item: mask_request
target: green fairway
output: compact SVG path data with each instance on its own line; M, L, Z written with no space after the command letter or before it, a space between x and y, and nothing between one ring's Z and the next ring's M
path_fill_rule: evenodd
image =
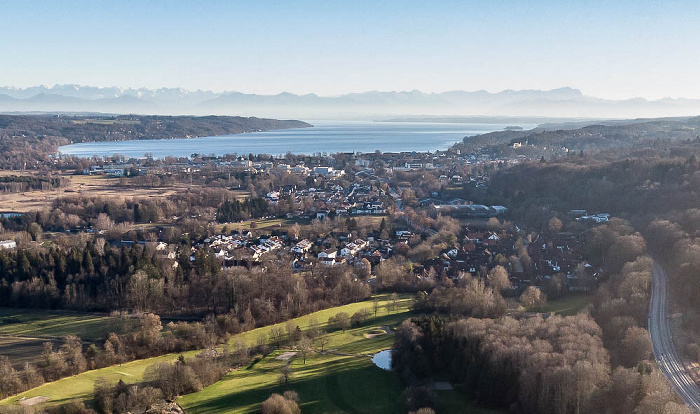
M370 356L377 352L391 347L394 341L392 329L385 335L370 337L380 327L395 327L411 315L404 308L396 313L390 314L383 310L360 327L331 333L326 353L313 353L304 364L299 355L290 361L292 373L287 386L278 382L280 368L287 363L277 359L286 349L275 351L257 363L232 371L220 381L199 392L180 397L177 401L188 414L256 413L260 411L260 404L273 393L282 393L287 389L296 391L300 397L300 406L303 413L401 413L400 398L403 386L397 374L377 368L371 361ZM439 400L438 413L460 413L475 414L498 413L477 407L459 391L438 391Z
M293 373L287 387L278 383L279 370L287 362L276 359L285 349L275 351L256 364L233 371L217 383L199 392L181 397L178 402L188 414L248 413L259 412L261 402L274 392L283 393L287 388L300 393L302 412L310 413L399 413L398 400L403 387L396 374L378 368L371 362L370 355L380 350L390 348L394 337L391 333L367 339L364 335L377 326L395 325L409 316L405 311L387 316L385 310L363 327L332 333L327 349L334 353L313 353L304 364L300 357L293 358L290 363Z
M0 335L40 338L62 338L71 334L76 335L83 339L105 339L110 332L123 333L127 332L137 324L137 319L128 319L96 314L9 308L0 308Z
M389 301L387 295L381 295L379 312L374 317L372 300L324 310L291 320L306 331L314 320L321 327L327 327L328 318L343 311L351 315L361 309L369 309L373 315L362 325L343 332L339 330L328 334L329 340L323 353L315 351L310 354L305 365L299 356L289 360L293 371L287 387L278 383L279 370L286 362L276 358L289 349L276 350L258 362L231 372L220 381L198 392L180 397L178 402L188 414L250 413L259 411L261 403L272 393L291 389L299 393L301 409L305 413L401 413L399 401L403 386L399 378L395 373L377 368L371 361L371 355L381 350L390 348L394 339L392 329L387 329L388 333L375 336L382 328L394 328L410 315L408 309L410 298L404 295L399 301L398 308L389 312L385 306ZM174 361L180 355L174 353L91 371L46 384L16 396L0 401L0 405L15 403L21 399L42 396L50 398L48 405L60 404L76 399L91 400L95 381L101 377L114 381L122 380L128 384L141 382L146 368L154 363ZM438 413L493 413L477 407L459 391L439 391ZM248 331L234 336L231 341L242 341L253 346L261 335L268 335L273 326L284 327L287 322ZM190 351L183 354L188 358L193 357L200 351Z
M21 367L26 362L35 363L40 360L44 342L52 341L57 347L66 335L76 335L86 341L102 340L111 332L122 334L133 330L138 323L138 319L113 317L100 314L83 313L62 311L35 310L11 308L0 308L0 355L7 356L15 367Z
M142 381L144 371L149 366L157 362L174 361L179 354L174 353L158 357L135 361L118 366L114 366L87 372L46 384L23 393L0 401L0 404L14 403L23 397L30 398L36 396L45 396L51 399L49 404L54 404L76 399L91 399L94 381L101 376L114 381L121 379L128 384ZM345 312L351 315L358 310L365 308L372 309L372 301L366 301L342 306L321 311L291 320L303 329L307 329L314 318L320 325L325 326L329 317L339 312ZM261 334L268 335L273 326L285 326L286 322L275 325L258 328L235 336L231 340L240 339L252 346ZM398 310L392 313L406 313L410 299L402 298ZM387 296L380 296L382 308L378 316L386 317L387 313L383 305L388 303ZM190 351L183 354L187 357L192 357L200 351ZM360 351L364 348L360 346L356 350Z
M5 356L9 358L14 367L21 368L26 362L35 363L41 359L41 354L43 350L43 345L46 339L27 338L10 336L0 336L0 355Z

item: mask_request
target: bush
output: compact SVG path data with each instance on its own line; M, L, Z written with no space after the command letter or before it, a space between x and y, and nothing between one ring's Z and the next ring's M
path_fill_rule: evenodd
M360 325L369 318L372 314L370 310L368 309L361 309L353 314L350 319L351 320L351 324L355 326L359 326Z
M284 396L277 394L273 394L266 400L262 403L261 410L261 414L300 414L301 412L300 408L295 400L286 398L288 395L290 398L299 397L296 393L291 394L288 390Z

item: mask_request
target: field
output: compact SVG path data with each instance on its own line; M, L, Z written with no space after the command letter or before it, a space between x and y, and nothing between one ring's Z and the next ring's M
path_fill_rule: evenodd
M6 308L0 308L0 335L5 335L44 338L61 338L73 333L83 339L104 339L111 332L123 333L129 330L135 324L134 320L97 314L57 311L49 311Z
M62 338L71 334L79 336L82 340L91 341L103 339L111 332L124 333L133 328L137 322L133 319L126 319L96 314L7 308L0 308L0 355L8 356L15 366L20 366L27 362L37 362L43 349L43 343L49 341L60 343Z
M240 222L231 222L217 225L217 230L220 231L225 226L229 231L234 230L251 230L255 229L259 230L266 229L270 230L274 229L287 230L296 223L299 224L301 232L310 231L312 219L296 219L276 218L255 219L247 220ZM382 219L388 219L388 216L384 215L373 215L371 216L354 216L355 219L362 217L363 220L368 220L372 227L378 227Z
M541 313L546 314L552 313L564 316L570 316L575 315L590 305L594 295L571 295L569 296L565 296L555 300L548 300L544 308L538 311ZM506 302L509 314L525 311L526 310L516 298L511 297L506 299Z
M575 315L580 311L587 307L591 302L594 296L590 295L574 295L561 298L557 300L549 301L544 309L544 313L553 313L565 316L570 316Z
M330 352L314 353L305 362L298 356L289 361L292 374L286 387L278 381L280 368L288 362L278 359L286 350L277 350L258 362L231 372L220 381L197 393L186 395L178 399L178 403L189 414L256 413L260 411L260 404L272 393L282 393L288 389L298 392L300 396L300 406L303 413L403 413L399 402L403 386L395 373L378 368L369 359L374 353L391 347L394 337L390 328L394 328L409 316L404 307L397 313L389 314L383 308L377 316L360 327L330 334L330 342L326 348ZM438 408L438 413L487 413L455 391L438 391L438 397L441 404ZM376 336L370 335L380 328L386 329L388 333Z
M289 361L293 373L287 386L300 394L302 411L306 413L398 413L402 386L397 375L374 366L370 358L375 352L392 347L394 328L409 316L408 310L409 298L402 297L398 310L388 312L384 306L388 302L386 296L380 296L380 309L377 316L371 318L361 326L345 331L336 331L329 334L330 342L323 353L313 352L304 364L299 355ZM196 393L180 397L177 402L190 414L258 413L261 402L274 392L283 392L286 388L278 382L280 367L288 362L276 358L289 349L282 348L250 365L233 371L220 381ZM99 336L118 327L114 324L122 323L116 318L65 313L42 312L3 309L0 313L0 320L11 322L0 324L0 335L33 335L33 337L0 337L0 351L21 349L37 350L41 343L36 337L57 337L71 333L82 334L86 338ZM101 377L114 381L122 380L128 384L140 382L147 367L155 363L173 361L180 355L175 353L87 372L44 385L19 395L0 401L0 405L15 403L20 399L40 396L49 397L49 406L76 399L90 400L95 380ZM438 413L496 413L476 406L461 393L454 390L437 391L439 399ZM310 328L315 320L321 327L326 327L328 318L339 312L353 313L361 309L372 309L372 302L367 301L324 310L291 320L304 330ZM548 311L565 315L574 314L590 302L591 296L573 296L549 303ZM273 326L286 326L282 324L259 328L234 336L231 343L242 340L251 346L262 336L267 338ZM200 351L190 351L183 354L189 359ZM371 335L384 329L388 334Z
M287 228L297 222L295 220L280 218L269 218L265 219L253 219L240 222L235 222L225 223L217 227L220 232L225 225L229 231L234 230L242 231L245 230L281 228Z
M8 357L15 368L21 368L26 362L35 363L39 361L43 347L43 343L50 340L37 338L26 338L0 335L0 355Z
M390 312L383 306L388 302L386 296L381 296L379 313L359 327L329 334L331 340L324 353L312 353L304 364L298 356L290 361L293 371L288 387L300 393L303 413L399 413L398 401L402 388L398 377L394 373L377 368L370 360L370 356L380 350L390 348L393 341L392 331L387 327L395 327L408 316L409 298L401 298L398 309ZM260 403L272 393L283 391L277 380L279 367L286 362L276 359L285 349L275 351L255 364L231 372L221 381L197 393L181 397L178 401L188 413L202 413L213 414L235 412L258 412ZM44 385L16 396L0 401L0 405L15 403L22 398L42 396L50 398L48 405L55 405L75 399L90 400L95 380L101 377L114 381L122 380L127 383L139 383L147 366L160 362L174 361L179 354L168 354L162 356L87 372ZM326 327L328 317L340 312L351 314L361 309L372 309L372 302L364 301L321 311L291 320L305 330L315 321L322 327ZM485 413L489 412L476 407L460 393L453 391L437 391L441 403L438 412L451 413ZM283 323L249 331L235 336L232 341L242 340L248 344L254 344L261 335L268 335L273 326L285 327ZM387 330L388 334L372 336L380 327ZM185 352L184 357L192 357L200 351Z
M101 376L116 381L120 379L129 384L140 382L146 367L158 362L173 361L180 355L173 353L154 358L134 361L120 365L86 372L75 376L62 379L58 381L46 384L13 397L0 401L0 405L15 402L24 397L29 398L37 396L45 396L50 398L50 404L55 404L75 399L89 399L93 391L93 385L95 380ZM373 307L371 302L360 302L321 311L291 320L304 330L314 318L324 325L329 317L339 312L353 313L360 309ZM285 324L281 324L258 328L235 336L232 340L239 339L253 345L261 334L268 335L273 326L285 326ZM402 299L402 307L400 311L404 313L409 299ZM183 354L187 357L192 357L200 351L190 351ZM383 297L382 304L387 302Z
M103 176L73 175L64 175L63 178L70 179L71 183L67 186L59 189L27 191L20 193L3 194L0 198L0 211L25 212L49 208L57 197L78 196L92 196L107 197L119 199L134 198L162 198L173 194L185 186L153 187L124 187L118 186L120 178L107 178Z

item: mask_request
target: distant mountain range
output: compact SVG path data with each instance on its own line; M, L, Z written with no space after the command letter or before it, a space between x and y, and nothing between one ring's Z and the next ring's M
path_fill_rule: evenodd
M26 88L0 87L0 112L88 112L181 115L230 115L304 119L375 119L379 117L447 116L462 117L474 116L503 117L600 118L628 118L700 115L700 99L672 99L648 100L640 98L624 100L608 100L584 95L578 90L567 87L545 91L539 90L510 90L494 93L483 91L456 91L440 93L424 93L419 91L399 92L380 92L374 91L329 97L314 94L298 95L286 92L275 95L262 95L231 92L188 91L180 88L141 89L69 85L58 85L51 87L39 86Z

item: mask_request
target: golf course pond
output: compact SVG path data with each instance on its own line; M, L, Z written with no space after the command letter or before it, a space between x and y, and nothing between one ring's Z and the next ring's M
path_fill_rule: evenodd
M391 370L392 354L392 350L384 350L377 353L372 357L372 362L378 367L385 370Z

